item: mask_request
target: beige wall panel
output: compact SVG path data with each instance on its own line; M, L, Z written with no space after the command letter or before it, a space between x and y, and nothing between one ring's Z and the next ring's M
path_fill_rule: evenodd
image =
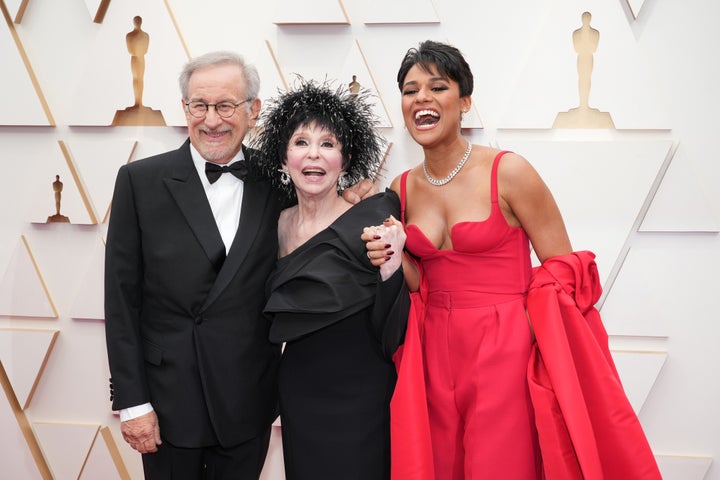
M278 24L348 24L349 20L345 12L343 4L341 0L307 0L300 2L293 0L276 0L276 9L273 21Z
M126 480L135 479L139 480L141 477L136 474L132 476L122 461L118 451L117 446L108 428L104 426L100 431L100 435L97 436L78 480L93 480L97 479L110 480Z
M111 0L84 0L91 18L94 22L98 23L102 23L103 19Z
M584 6L569 0L561 0L543 17L539 18L532 44L524 47L528 52L527 57L520 57L526 62L517 79L514 91L501 118L501 128L551 128L557 114L579 106L579 96L577 54L573 46L573 32L582 26L581 14L587 9L592 15L590 26L599 31L599 42L593 54L589 106L609 113L617 129L666 129L672 126L662 93L644 65L645 59L637 46L620 2L586 2Z
M145 55L144 87L142 91L142 104L151 109L161 111L166 124L170 126L181 126L186 124L180 105L180 96L177 89L168 88L177 84L178 68L187 58L180 39L165 4L159 1L149 2L130 0L111 4L102 23L98 28L90 49L86 49L83 57L82 74L71 93L74 107L68 114L68 123L72 125L110 125L117 111L134 105L133 73L125 36L134 29L133 18L139 15L142 19L141 29L150 35L148 49ZM94 101L88 102L89 96Z
M67 424L47 422L34 422L32 426L39 443L55 480L77 480L79 477L88 455L99 430L99 425L89 425Z
M44 126L51 125L55 122L45 107L45 100L30 63L17 32L20 28L13 24L8 12L0 2L0 11L9 15L0 15L0 33L0 48L3 52L2 57L3 73L0 85L5 92L12 92L12 95L5 95L3 102L3 107L0 111L0 125L21 125ZM21 2L14 1L9 4L9 9L17 14Z
M104 265L105 243L99 239L94 249L89 255L90 261L87 269L80 282L76 297L68 314L74 319L89 319L104 320Z
M397 0L389 2L382 0L369 0L362 3L362 20L367 24L404 24L427 23L441 23L436 10L431 0Z
M23 236L17 243L12 257L0 281L0 315L7 316L49 318L57 318L58 313L37 263L26 240Z
M4 0L4 3L11 17L15 23L21 23L23 14L29 0Z
M0 360L16 398L21 408L25 409L29 406L38 383L54 345L59 332L54 330L7 329L2 328L0 332Z
M656 380L661 373L662 368L667 357L667 352L629 351L619 351L615 350L611 352L626 394L635 412L639 414Z
M637 19L643 6L645 2L645 0L627 0L627 3L629 7L632 14L633 18Z
M75 170L82 190L86 196L88 205L93 215L97 219L97 223L104 223L109 212L117 170L123 165L130 162L132 158L138 141L131 139L124 139L120 140L78 141L64 142Z
M31 201L26 205L27 212L26 221L39 224L49 223L52 217L56 215L57 209L56 182L60 181L59 214L66 217L67 223L89 225L97 223L95 216L87 203L82 185L78 183L77 172L71 158L67 157L62 143L58 143L52 157L43 159L42 167L38 169L38 174L31 177L28 181L28 187L32 193Z
M616 262L624 253L625 244L644 205L653 184L672 144L669 140L647 141L641 134L629 139L609 141L591 141L592 136L586 141L554 141L551 134L546 134L547 141L529 141L519 140L517 135L508 133L498 138L498 146L523 155L537 170L550 188L561 211L574 249L579 250L591 250L597 255L596 260L604 285Z
M5 389L0 387L0 426L2 426L2 433L0 437L0 465L2 465L2 475L9 479L38 480L43 479L18 423Z
M681 142L670 164L641 226L639 231L694 232L720 232L720 189L712 180L708 173L689 152L685 144Z
M660 455L656 457L664 480L703 480L707 479L707 474L713 460L710 457L670 455Z
M281 426L280 428L279 424L272 427L270 443L267 456L260 479L261 480L274 480L283 479L285 474L283 464L282 439Z

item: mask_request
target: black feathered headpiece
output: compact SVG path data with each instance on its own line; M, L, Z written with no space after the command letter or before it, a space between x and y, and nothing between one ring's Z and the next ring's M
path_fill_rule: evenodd
M279 171L286 161L286 153L289 140L298 127L313 123L332 132L342 145L343 169L346 173L347 184L351 185L364 178L373 178L381 164L384 151L385 141L375 129L377 120L369 100L371 95L366 89L353 94L344 86L334 89L327 81L321 84L312 80L298 79L298 86L267 101L259 120L261 126L251 142L252 147L258 150L256 160L265 175L269 177L274 185L292 201L296 200L294 185L282 185Z

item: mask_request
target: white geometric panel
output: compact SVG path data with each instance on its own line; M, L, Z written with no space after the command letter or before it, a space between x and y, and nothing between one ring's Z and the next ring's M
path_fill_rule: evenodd
M11 404L12 399L8 397L5 382L0 379L0 423L2 430L0 437L0 463L2 471L2 477L7 479L40 480L47 477L42 476L29 447Z
M3 96L3 106L0 110L0 125L45 126L54 125L54 120L48 108L41 90L24 49L13 24L6 11L2 11L4 19L0 19L0 48L2 52L2 82L3 90L13 94ZM8 7L17 14L23 2L14 1ZM4 10L2 3L0 1L0 9Z
M77 170L65 150L64 144L60 141L58 151L59 155L50 159L46 159L41 171L34 175L27 188L32 194L31 200L26 207L27 211L26 216L29 222L42 224L54 221L50 218L57 215L57 194L59 191L59 214L67 219L67 223L86 225L93 225L99 222L87 203L87 198L82 188L77 182Z
M288 87L287 81L280 67L273 47L269 40L265 40L264 45L253 50L257 52L257 57L252 61L258 71L261 82L260 90L258 96L264 104L268 100L277 96L279 91L286 91Z
M719 191L709 175L699 168L697 162L681 142L669 165L655 196L641 225L639 230L645 232L655 231L676 232L720 232L720 198Z
M590 27L599 32L599 40L592 58L590 77L589 107L608 113L617 129L670 129L671 123L666 95L661 91L660 84L645 65L646 57L629 27L622 6L619 2L578 2L574 0L557 0L536 23L537 29L531 33L535 36L524 47L528 50L516 56L522 63L512 94L499 121L500 128L551 128L557 115L579 106L578 57L573 44L573 32L583 27L582 15L586 10L591 13Z
M29 0L4 0L5 5L10 15L15 23L20 23L24 12L26 7Z
M59 332L55 330L26 330L1 328L0 333L0 360L19 404L20 408L25 409L30 403L36 387L41 377L46 363Z
M663 480L704 480L713 460L712 457L675 455L656 455L657 463L662 475Z
M440 23L436 10L431 0L394 0L390 1L382 0L367 0L363 3L364 13L364 23L369 24L407 24L430 23Z
M99 430L99 425L89 425L34 422L33 429L55 480L75 480L79 477L80 473Z
M349 20L341 0L305 0L301 2L296 0L278 0L276 3L276 12L273 18L274 23L280 25L319 24L329 24L333 25L344 24L348 24Z
M271 480L285 478L285 474L283 466L283 457L281 431L281 426L273 424L271 431L270 443L261 475L259 480Z
M475 102L473 101L469 111L462 117L461 128L466 129L474 128L479 129L483 129L483 124L479 114L477 110Z
M645 2L645 0L627 0L627 3L630 9L634 19L637 19L641 9Z
M109 5L110 0L84 0L85 3L91 18L95 23L101 23L103 19Z
M354 75L360 87L369 90L371 95L369 99L379 123L378 127L388 127L392 126L374 77L370 71L366 58L358 42L349 35L339 34L333 42L328 42L326 38L319 36L308 36L299 41L296 34L286 29L280 29L278 36L278 44L277 49L279 62L282 67L282 71L288 73L288 84L290 89L296 88L300 77L306 80L315 80L321 83L326 82L332 88L350 89ZM318 50L323 51L324 61L319 65L314 65L303 60L309 52Z
M110 208L116 175L119 167L130 162L134 151L137 145L137 140L119 139L106 140L64 142L67 148L66 150L75 169L82 191L86 192L88 206L98 223L104 223L107 219Z
M86 125L107 126L112 124L116 113L135 105L132 63L125 36L135 29L134 18L138 15L142 20L140 29L149 35L148 50L144 55L145 69L142 78L144 82L141 94L142 106L162 114L166 126L186 126L186 121L179 101L181 96L177 84L179 69L188 59L169 11L164 2L149 2L141 0L126 0L114 3L108 9L102 24L98 25L92 44L84 53L80 69L83 72L70 96L72 107L68 113L67 121L71 125Z
M706 292L720 292L720 280L717 273L720 269L720 244L716 235L700 235L684 238L680 241L670 236L666 239L650 238L644 243L645 235L639 235L630 250L602 306L603 320L609 335L644 336L664 336L672 338L682 334L692 335L700 331L695 328L688 329L688 322L698 323L707 322L715 327L715 318L710 312L714 312L716 298ZM698 316L688 312L708 312Z
M668 336L668 323L673 321L673 317L669 315L662 302L656 302L657 297L663 298L661 292L666 290L670 295L675 282L662 282L667 286L658 291L659 283L655 281L662 266L656 262L662 262L666 252L656 251L647 251L640 248L631 248L628 253L610 289L606 291L606 298L602 305L603 320L609 334L614 335L637 336Z
M104 427L100 429L100 436L97 436L78 480L95 480L99 479L106 480L131 480L127 468L124 464L116 444L108 427Z
M498 147L511 150L523 156L533 165L550 189L560 209L574 250L592 250L596 255L596 260L603 286L624 248L626 241L643 209L651 188L672 144L670 141L619 140L613 141L532 141L498 138Z
M103 241L99 240L96 247L92 253L88 270L84 275L79 286L77 295L70 311L71 318L78 319L104 319L104 263L105 245Z
M371 98L374 114L378 117L378 127L393 127L384 104L380 95L374 78L368 67L365 56L359 43L356 41L348 52L341 70L337 74L336 78L347 83L348 89L354 78L359 83L361 87L369 90L373 96Z
M0 315L7 316L51 318L58 318L58 313L43 279L25 236L21 236L14 251L8 266L0 282Z
M626 394L636 414L639 414L646 399L656 380L659 375L667 357L667 352L621 351L612 351L612 356L619 374Z

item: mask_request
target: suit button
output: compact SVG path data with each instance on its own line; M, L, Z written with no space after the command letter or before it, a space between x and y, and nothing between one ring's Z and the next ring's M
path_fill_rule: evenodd
M202 324L204 320L202 317L196 317L195 320L195 324L198 325Z

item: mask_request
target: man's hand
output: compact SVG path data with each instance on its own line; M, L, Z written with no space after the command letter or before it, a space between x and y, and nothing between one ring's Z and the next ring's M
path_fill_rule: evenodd
M154 410L141 416L121 423L121 433L126 442L134 449L142 454L149 453L153 453L157 451L157 445L161 445L160 431L157 416Z
M342 197L348 202L352 204L356 204L365 199L378 193L379 191L371 179L364 179L349 187L343 191Z

